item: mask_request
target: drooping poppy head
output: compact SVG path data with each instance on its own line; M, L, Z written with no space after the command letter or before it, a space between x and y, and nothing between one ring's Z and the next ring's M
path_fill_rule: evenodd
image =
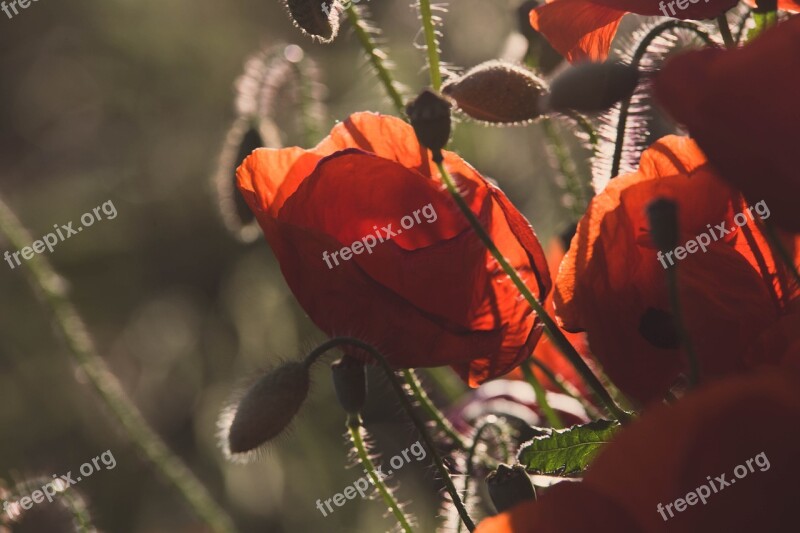
M530 12L530 17L533 28L542 33L554 48L572 62L587 60L600 61L607 59L611 44L623 16L628 13L650 16L666 16L679 19L704 19L713 18L723 13L737 4L739 0L711 0L691 3L687 0L685 8L676 7L676 2L660 2L656 0L552 0Z
M674 118L685 125L723 178L742 191L750 202L765 201L773 215L775 224L795 233L800 232L800 211L797 207L797 200L800 196L800 174L797 167L797 128L800 121L800 104L796 89L800 84L800 55L786 51L800 49L800 17L795 17L763 34L748 45L736 50L705 50L683 54L670 61L658 75L655 82L656 97Z
M333 128L330 135L315 148L257 149L238 168L238 187L260 223L291 290L315 324L329 335L352 335L379 348L396 368L450 365L472 386L508 372L531 353L541 333L541 325L509 279L487 251L445 189L427 150L420 146L411 127L400 119L371 113L357 113ZM544 299L551 285L543 251L530 225L503 194L454 153L444 152L444 163L468 203L501 251L536 296Z
M745 211L743 228L733 222L740 209L740 195L718 178L693 140L668 135L644 152L638 172L613 179L592 201L578 228L559 270L554 297L557 316L566 330L587 332L590 348L616 385L633 398L645 402L660 398L686 368L668 295L666 268L678 268L679 290L685 325L697 351L703 376L710 377L744 369L744 351L760 332L777 319L781 300L755 264L750 244L756 230L753 212ZM656 198L668 198L677 204L679 241L686 247L680 252L661 254L651 239L646 209Z

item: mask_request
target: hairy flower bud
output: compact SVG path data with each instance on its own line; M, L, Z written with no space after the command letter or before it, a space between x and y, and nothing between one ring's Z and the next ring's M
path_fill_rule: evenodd
M365 403L367 388L367 384L365 367L363 362L349 356L345 356L331 365L334 386L337 397L341 405L346 412L350 414L356 414L361 412Z
M653 241L657 248L663 252L672 250L678 245L678 227L677 204L672 200L662 197L654 200L647 205L647 214L650 226L650 234Z
M617 102L631 95L637 86L639 78L639 73L637 69L631 66L609 61L601 63L582 63L567 70L555 78L551 83L550 94L546 101L548 111L566 111L571 110L583 112L594 112L606 110Z
M339 11L333 7L334 0L285 0L286 7L294 24L306 34L324 43L329 43L337 36L339 24Z
M489 61L475 67L462 76L445 84L442 88L442 92L454 100L460 110L473 119L495 124L515 124L533 120L541 115L540 102L546 92L545 83L529 71L521 67L501 61Z
M414 100L407 104L406 111L416 135L421 145L432 151L434 161L441 162L441 150L446 146L450 136L451 128L451 102L429 89L424 89Z
M308 395L310 382L309 369L305 362L289 362L281 365L264 375L244 393L240 400L223 411L219 423L224 449L228 455L245 454L252 451L276 437L286 429Z
M491 498L498 512L501 513L522 502L536 498L535 488L525 470L521 465L509 466L501 464L495 471L489 474L486 479L488 490Z

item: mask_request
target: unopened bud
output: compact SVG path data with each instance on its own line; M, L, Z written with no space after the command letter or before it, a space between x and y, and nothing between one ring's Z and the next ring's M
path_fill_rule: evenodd
M252 451L273 439L283 432L294 418L308 394L310 381L309 369L305 362L288 362L267 373L248 389L237 403L223 412L219 423L224 441L223 445L228 455L245 454Z
M471 118L494 124L513 124L527 122L540 116L540 101L546 91L544 82L529 71L516 65L500 61L490 61L475 67L462 76L445 84L442 88L442 93L454 99L460 110Z
M447 99L429 89L425 89L412 101L406 107L406 111L420 144L432 151L434 161L441 162L442 158L441 150L447 145L451 130L451 118L450 114L451 104Z
M501 464L496 470L488 475L486 479L488 490L491 498L498 512L501 513L525 501L536 499L536 495L534 487L524 468L520 465L509 466Z
M333 7L334 0L284 0L293 23L306 34L324 43L329 43L337 36L339 24L339 11Z
M677 204L672 200L662 197L654 200L647 205L647 216L649 220L650 228L650 234L654 244L660 251L664 252L672 250L677 246L679 237L678 230Z
M341 405L346 412L350 414L355 414L360 413L363 408L366 399L367 385L365 367L363 362L352 357L346 356L331 365L334 386L337 397Z
M594 112L606 110L619 101L631 95L637 86L639 78L639 73L637 69L631 66L615 62L592 63L588 62L570 68L558 76L552 81L549 96L546 103L548 110L563 112L571 110L582 112Z

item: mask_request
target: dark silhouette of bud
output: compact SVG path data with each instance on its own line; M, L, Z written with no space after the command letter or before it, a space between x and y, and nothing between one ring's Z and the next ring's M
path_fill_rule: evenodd
M496 470L488 475L486 479L488 490L491 498L498 512L501 513L527 500L536 499L536 495L534 487L524 468L520 465L510 466L500 464Z
M550 94L546 100L547 110L561 112L571 110L582 112L594 112L606 110L619 101L631 95L637 86L639 78L639 73L637 69L631 66L615 62L592 63L588 62L574 66L556 77L552 82L550 88Z
M494 124L516 124L533 120L541 115L540 102L546 92L545 83L529 71L516 65L500 61L489 61L475 67L462 76L445 84L442 88L442 92L453 99L460 110L471 118Z
M452 104L445 98L430 89L425 89L414 100L407 104L406 111L420 144L432 151L434 162L442 162L441 150L447 145L451 130L451 119L450 112Z
M672 250L678 245L678 228L677 205L673 200L662 197L654 200L647 205L647 214L650 225L650 235L655 245L660 251L664 252Z
M357 414L361 412L365 403L367 388L367 381L364 363L361 361L352 357L344 356L343 358L335 362L331 366L334 386L337 397L344 410L349 414Z
M522 3L517 9L518 25L520 33L528 40L528 49L526 55L526 60L531 62L534 67L541 73L547 74L553 71L557 66L563 62L564 57L552 47L546 38L540 33L532 27L530 19L530 12L544 3L544 0L529 0Z
M294 24L306 34L324 43L329 43L337 36L339 24L339 11L333 7L334 0L284 0L287 9Z
M219 422L223 447L229 456L251 452L278 436L286 429L297 413L308 394L310 382L309 367L305 362L289 362L281 365L264 375L244 393L240 400L223 410Z

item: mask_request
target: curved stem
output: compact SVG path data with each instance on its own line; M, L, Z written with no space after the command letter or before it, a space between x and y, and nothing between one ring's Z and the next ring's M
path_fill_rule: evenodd
M690 337L684 323L682 309L680 302L676 267L672 267L667 270L668 288L670 301L673 314L674 322L680 340L683 345L687 357L688 371L688 384L689 388L693 388L698 382L699 378L699 368L698 359Z
M736 48L736 43L733 38L728 22L727 17L725 13L719 15L716 20L720 30L724 43L727 48Z
M428 60L428 64L430 73L432 88L438 92L442 83L440 68L439 52L438 47L430 2L430 0L418 0L418 7L423 26L425 36Z
M101 356L97 352L85 325L67 296L61 280L43 255L35 255L25 263L25 272L30 283L40 295L43 303L49 307L57 327L65 339L68 350L77 366L87 377L89 382L133 443L158 472L178 491L194 512L215 532L226 533L235 531L232 521L210 496L206 489L179 457L173 454L162 440L148 424L132 401L128 398L116 377L110 372ZM33 240L4 201L0 197L0 232L6 236L14 247L21 249Z
M436 164L448 190L456 203L488 250L509 277L543 323L545 332L556 347L562 351L600 401L616 419L623 423L628 421L630 417L614 400L580 355L566 338L558 327L545 311L542 305L535 297L516 271L499 251L493 241L458 191L452 178L440 160Z
M307 365L311 365L315 360L331 349L344 345L356 347L366 352L378 362L384 370L391 385L398 397L405 411L416 427L426 447L430 453L457 510L462 520L470 532L475 530L475 526L461 500L450 475L428 431L424 422L417 414L408 396L404 390L393 369L383 355L372 346L358 339L350 337L336 337L325 342L316 348L307 356L305 361Z
M359 416L348 415L347 424L348 431L352 442L356 450L358 458L365 469L373 484L378 490L384 502L394 515L403 531L407 533L412 533L412 529L409 522L398 503L378 472L367 451L362 433L364 430L361 425Z
M587 117L575 111L566 111L561 114L573 120L587 136L593 153L596 153L598 148L599 138L597 132Z
M364 23L355 5L351 2L345 11L365 52L377 75L398 113L404 117L404 108L403 99L391 73L384 62L385 58L383 53L378 49L367 27Z
M402 373L406 383L417 400L434 422L439 429L443 432L461 449L466 449L472 444L457 432L453 426L435 405L425 391L415 373L412 369L403 369Z
M551 120L547 118L542 118L541 124L557 162L558 168L564 178L566 191L574 198L570 209L575 220L579 220L584 215L586 200L585 188L577 174L574 163L570 157L569 151Z
M468 450L466 461L466 470L464 478L464 485L463 489L465 505L469 496L469 485L472 475L474 460L477 450L478 445L482 440L484 432L488 429L492 429L496 431L499 437L499 441L503 448L503 461L507 463L509 456L509 451L505 441L505 436L503 431L494 420L487 420L477 428L471 445ZM461 533L461 523L459 523L456 533Z
M712 47L715 43L709 34L703 30L695 23L679 20L670 20L654 27L641 41L635 51L631 61L631 66L638 68L649 46L661 33L678 28L694 32L707 45ZM629 95L620 105L618 124L610 178L616 177L619 173L628 117L633 95Z
M522 364L521 369L526 381L532 386L535 394L537 403L544 413L551 427L555 429L563 429L564 425L562 420L549 403L547 399L546 391L541 384L528 364Z

